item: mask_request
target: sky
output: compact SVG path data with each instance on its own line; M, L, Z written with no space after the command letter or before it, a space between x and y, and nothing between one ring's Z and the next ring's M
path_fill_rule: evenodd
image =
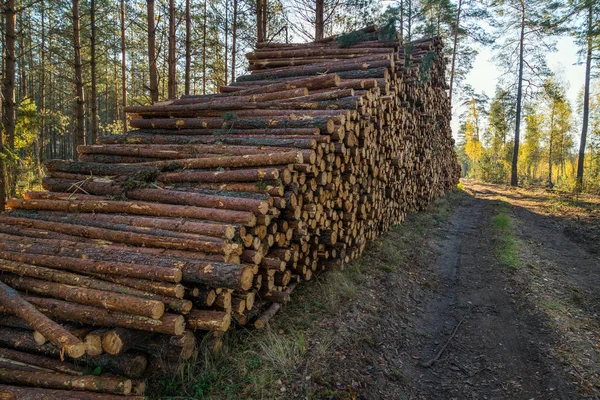
M571 103L577 120L577 110L576 103L578 95L584 83L584 78L585 66L572 64L579 59L577 54L578 48L571 37L565 36L557 39L557 52L547 54L547 62L552 71L562 76L565 81L569 83L569 87L567 91L567 96ZM494 62L494 55L490 47L480 48L472 69L463 83L470 84L477 92L484 92L490 99L494 96L496 85L499 79L501 72ZM453 109L452 127L455 138L460 124L460 116L464 111L463 107L458 106L458 102L452 101L456 104Z

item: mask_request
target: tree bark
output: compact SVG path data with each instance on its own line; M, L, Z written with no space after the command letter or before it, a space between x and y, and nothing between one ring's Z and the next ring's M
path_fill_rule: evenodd
M176 56L176 17L174 0L169 0L169 29L168 52L168 99L174 99L177 97Z
M207 77L207 47L207 2L209 0L204 0L203 28L203 43L202 60L203 76L202 80L203 84L203 95L206 95Z
M69 356L76 358L82 357L85 351L85 347L83 343L60 325L50 319L40 312L31 304L27 301L12 288L4 283L0 281L0 304L25 321L34 329L39 332L53 344L60 349L64 349Z
M98 116L97 84L96 45L97 31L96 22L96 0L91 0L90 4L91 32L91 37L90 41L91 49L90 57L91 75L91 125L91 140L93 144L97 141L99 125Z
M452 110L452 101L454 84L455 76L455 66L456 56L458 45L458 35L460 27L460 20L463 0L458 0L458 6L456 18L453 35L453 49L451 65L450 76L449 99L449 103Z
M229 33L229 1L225 0L225 7L224 34L225 38L224 49L224 78L223 85L227 85L228 81L228 61L229 49L228 45Z
M150 84L149 88L150 92L150 98L152 103L157 102L159 98L158 93L158 72L156 62L156 30L154 20L155 19L154 12L154 0L147 0L147 15L148 37L149 72Z
M13 199L9 201L8 207L14 208L62 211L96 212L109 213L124 213L153 216L192 218L203 220L243 224L247 226L254 226L256 222L256 216L250 212L226 210L188 206L183 206L142 202L135 202L95 200L66 201L58 200L25 200ZM75 226L70 226L70 231L75 232ZM258 173L251 170L250 175L258 175ZM99 235L108 233L103 231L98 231ZM151 238L139 237L140 241ZM116 240L117 231L112 236ZM174 248L178 247L176 243L172 243ZM273 174L273 169L269 169L269 173ZM129 239L135 240L130 234ZM172 242L178 242L175 238ZM127 238L122 236L122 240ZM201 251L199 248L194 250ZM166 246L166 238L164 241Z
M172 335L181 335L185 329L185 320L181 315L165 313L161 318L157 320L150 318L117 312L112 312L89 306L76 304L60 300L28 296L27 295L26 300L34 305L42 312L55 318L62 320L93 325L98 325L110 327L118 327L116 326Z
M73 392L69 390L63 390L47 389L30 387L12 386L0 384L0 393L9 393L14 394L16 399L23 400L45 400L68 399L73 399ZM123 396L118 395L100 394L92 392L77 392L77 399L82 400L123 400ZM144 396L127 396L126 400L143 400Z
M190 0L186 0L185 11L186 28L185 49L185 88L184 93L186 96L190 94L191 68L191 13Z
M316 0L315 17L315 41L323 40L324 36L324 0Z
M231 62L231 83L235 82L236 74L235 75L236 68L236 64L237 42L237 20L238 4L238 0L233 0L233 10L232 33L232 39Z
M589 116L590 84L591 67L593 44L592 30L593 28L593 2L588 0L587 36L587 48L586 61L585 80L583 112L582 129L578 157L576 181L576 190L580 192L583 188L584 162L588 128Z
M122 106L124 109L127 105L127 99L126 76L126 39L125 16L125 1L121 0L120 9L121 35L121 80L122 102ZM125 112L122 112L122 131L124 135L127 131L127 116Z
M3 106L2 119L5 137L5 144L11 155L15 152L15 87L16 65L15 47L16 37L16 19L15 0L6 0L4 8L5 28L4 58L4 62L5 66L4 71L2 93L2 102ZM7 157L9 162L2 177L3 184L1 186L5 186L0 204L4 210L5 195L15 196L16 180L13 164L12 156Z
M60 299L75 303L88 305L112 311L116 311L158 319L165 313L164 304L160 301L149 299L144 299L134 296L107 291L81 287L31 278L7 275L2 275L0 280L14 288L27 293L33 293L38 295Z
M231 321L231 314L228 312L208 310L193 310L186 318L188 327L193 330L218 331L224 332L229 328Z
M256 0L256 11L257 33L257 42L260 43L265 42L267 37L266 27L267 23L267 7L268 5L267 0Z
M28 386L56 389L65 389L77 391L88 391L126 395L131 393L132 384L131 380L125 380L121 378L90 376L76 376L53 372L35 372L12 370L2 368L0 371L0 382Z
M76 109L75 114L76 118L76 122L74 130L74 139L73 154L76 154L75 150L76 146L85 144L84 117L84 105L83 82L83 70L81 56L80 20L79 9L79 0L73 0L73 23L74 57L75 80L76 92Z
M518 186L518 160L520 136L521 115L522 109L522 93L523 79L524 57L525 18L525 7L524 0L521 0L521 29L519 45L519 62L518 83L516 111L515 136L511 170L511 186Z
M46 108L45 98L46 94L45 81L45 62L46 54L45 49L46 45L45 18L45 2L42 0L40 13L41 15L41 31L40 64L40 132L39 141L38 160L40 168L44 161L45 143L45 123L46 113L45 106Z

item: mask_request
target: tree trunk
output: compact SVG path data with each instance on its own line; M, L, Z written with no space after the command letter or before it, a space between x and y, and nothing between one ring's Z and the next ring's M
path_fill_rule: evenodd
M519 64L518 87L517 95L515 132L514 147L511 170L511 186L518 186L518 158L520 135L520 127L522 107L522 93L523 79L524 57L524 47L525 25L525 4L521 1L521 29L519 45Z
M75 154L75 148L76 146L85 144L84 125L84 106L83 83L83 71L81 57L80 21L79 10L79 0L73 0L73 29L74 51L75 84L76 86L76 122L74 132L74 143L73 154Z
M126 77L126 45L125 10L125 4L124 0L121 0L120 8L121 30L121 76L122 106L123 108L127 106L127 100ZM127 131L127 116L125 112L122 112L122 130L124 135Z
M400 0L400 43L403 44L404 32L404 0Z
M554 125L555 107L554 102L552 106L550 126L549 139L548 165L549 170L548 173L548 186L551 188L553 185L553 179L552 177L553 173L552 169L553 163L553 149L554 129Z
M589 113L590 83L590 76L593 44L592 41L593 17L593 10L592 1L588 1L587 42L586 68L585 73L585 81L584 98L583 113L582 130L580 142L577 167L576 190L581 191L583 187L584 161L588 127Z
M41 2L41 45L40 52L41 50L40 59L40 98L40 129L39 144L38 157L39 167L41 168L44 159L45 141L45 94L45 41L46 40L45 33L45 5L43 0Z
M185 10L186 28L185 53L185 92L184 92L186 96L190 94L190 84L191 62L191 17L190 0L186 0Z
M407 40L410 41L412 40L412 10L413 12L412 4L412 0L408 0L408 4L407 17L408 18L407 23Z
M324 0L316 0L315 19L315 40L318 41L324 39Z
M232 33L232 39L231 62L231 83L235 82L236 75L235 74L236 67L237 33L237 18L238 4L238 0L233 0L233 10Z
M154 13L154 0L147 0L147 14L148 36L148 46L149 68L150 72L149 76L150 80L150 98L152 103L157 102L159 98L158 93L158 74L156 62L156 44L155 40L156 32L154 21L155 18Z
M18 60L19 64L19 68L21 75L19 86L20 97L19 101L21 101L27 97L27 72L28 68L26 64L24 37L26 34L24 30L23 15L23 11L18 13L18 26L20 31L18 36L19 42L19 55Z
M227 85L228 81L228 48L229 26L229 1L225 0L225 19L224 24L225 22L224 31L225 40L224 49L224 57L225 55L224 64L224 78L223 85Z
M203 94L206 95L206 87L207 81L206 70L207 54L206 56L207 48L207 0L204 0L203 29L203 53L202 57L203 73Z
M16 27L15 0L7 0L4 7L5 23L5 33L4 56L5 69L3 81L2 96L3 107L2 120L5 136L6 134L5 142L11 155L14 151L15 135L15 93L14 93L16 69L15 45L16 39ZM13 163L11 159L6 168L6 186L5 191L2 195L2 204L4 204L5 194L14 195L15 189L15 180Z
M452 101L454 84L455 74L455 66L456 56L458 45L458 34L460 27L460 20L462 5L462 0L459 0L456 18L455 27L454 25L453 49L451 65L450 77L449 98L449 103L452 108Z
M268 24L268 0L262 0L263 17L262 22L262 29L264 36L264 40L268 40L268 28L267 30Z
M257 33L257 42L265 42L267 34L266 33L267 5L267 0L256 0L256 11Z
M175 99L177 95L176 68L176 20L174 0L169 0L169 29L168 52L168 99Z
M96 24L96 0L91 0L90 6L91 28L91 55L90 53L91 79L91 120L92 125L91 130L91 140L93 144L95 144L98 136L98 110L97 91L96 46L97 29Z

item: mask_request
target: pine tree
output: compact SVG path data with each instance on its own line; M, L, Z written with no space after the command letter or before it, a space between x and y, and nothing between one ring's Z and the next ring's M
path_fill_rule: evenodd
M522 110L524 99L533 94L536 88L536 82L540 82L549 73L545 63L545 55L547 51L555 49L544 34L547 30L546 23L552 10L556 5L549 5L546 1L538 0L504 0L498 2L495 9L498 20L499 29L503 34L502 40L496 47L498 54L497 58L510 77L517 77L509 84L516 89L515 124L513 153L511 167L511 175L510 184L514 186L518 185L518 164Z

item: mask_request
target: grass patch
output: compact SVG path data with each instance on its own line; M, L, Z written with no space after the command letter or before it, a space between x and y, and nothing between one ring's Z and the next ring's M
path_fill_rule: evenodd
M506 212L502 212L494 217L493 217L492 222L494 231L494 235L497 241L496 252L497 257L502 265L513 271L520 269L521 263L519 256L520 248L520 243L514 232L514 224L512 219Z

